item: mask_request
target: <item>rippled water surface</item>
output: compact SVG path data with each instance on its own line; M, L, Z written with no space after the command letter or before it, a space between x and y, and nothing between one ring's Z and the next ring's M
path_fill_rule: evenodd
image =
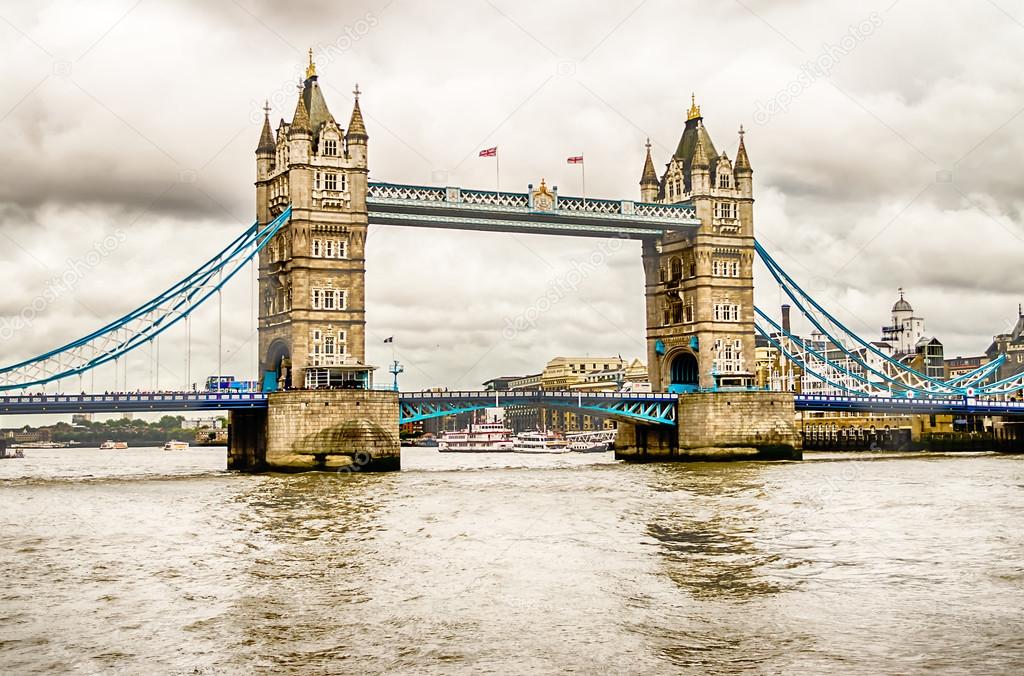
M803 463L757 464L625 465L606 455L442 455L431 449L406 449L401 474L341 476L330 474L245 476L225 473L223 449L124 450L27 451L25 460L0 461L0 572L0 671L7 673L681 673L1010 674L1024 671L1024 457L987 455L877 457L811 454Z

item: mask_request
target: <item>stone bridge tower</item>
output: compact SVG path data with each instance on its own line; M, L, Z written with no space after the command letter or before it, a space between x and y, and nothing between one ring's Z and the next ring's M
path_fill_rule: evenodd
M345 380L368 381L370 371L365 365L365 244L367 233L367 135L359 104L359 86L347 130L338 125L323 97L310 50L310 59L291 122L281 120L275 135L271 130L268 108L256 153L256 213L260 225L270 222L290 204L293 210L290 221L267 245L259 256L259 368L264 390L342 385Z
M755 368L752 265L754 258L752 171L744 143L742 126L735 163L716 149L704 124L700 108L694 102L688 113L683 134L661 177L656 174L649 143L641 180L641 200L650 202L693 205L701 224L694 233L670 233L658 240L644 242L643 257L645 273L648 359L650 378L654 389L684 392L700 388L752 386Z

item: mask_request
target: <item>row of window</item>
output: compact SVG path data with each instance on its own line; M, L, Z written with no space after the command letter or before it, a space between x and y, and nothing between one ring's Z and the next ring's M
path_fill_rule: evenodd
M716 354L715 365L719 373L735 373L742 372L743 367L742 356L742 342L738 339L730 341L728 340L717 339L715 345L715 352Z
M738 219L738 205L734 202L714 202L714 217L721 219Z
M347 296L346 291L338 289L313 288L311 291L311 307L315 310L345 310L347 307Z
M343 192L347 191L347 176L343 173L324 171L316 171L314 178L314 189L318 190L322 189L324 190L339 191Z
M714 259L712 262L712 276L740 278L741 270L740 261L736 260L724 260ZM673 281L683 279L683 264L678 258L674 258L670 261L669 272L669 279ZM697 273L696 263L689 263L689 277L695 277ZM660 271L662 282L666 281L664 267Z
M733 277L740 277L740 261L722 260L718 260L716 259L712 261L712 276Z
M737 304L714 304L714 320L724 322L736 322L740 321L740 306Z
M332 331L320 329L314 329L312 333L312 343L309 362L309 366L330 366L343 364L346 353L346 334L343 330Z
M330 238L324 239L318 238L311 241L311 256L318 258L333 258L342 259L347 258L348 254L347 249L347 239Z
M669 308L664 311L663 322L666 326L667 324L692 323L694 320L694 310L691 304L684 305L680 303L674 303Z

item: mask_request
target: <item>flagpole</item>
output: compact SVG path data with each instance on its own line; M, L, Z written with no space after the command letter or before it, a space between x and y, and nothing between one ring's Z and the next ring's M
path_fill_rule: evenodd
M584 208L585 210L586 204L586 199L585 176L585 154L583 154L584 159L581 163L582 177L582 188Z
M498 193L500 194L500 161L497 146L495 150L496 170L496 188Z

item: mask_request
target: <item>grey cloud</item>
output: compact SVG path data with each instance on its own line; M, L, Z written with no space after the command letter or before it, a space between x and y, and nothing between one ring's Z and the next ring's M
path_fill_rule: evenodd
M372 176L389 180L494 187L494 164L474 156L481 146L501 145L502 188L520 190L544 177L564 194L579 193L579 172L564 164L567 154L586 153L588 195L636 199L645 136L651 135L660 167L678 140L691 91L696 91L716 146L735 158L736 130L744 123L755 173L756 225L798 279L814 285L857 328L874 332L885 320L897 286L906 286L932 331L963 355L983 350L1022 290L1019 269L1022 191L1016 180L1024 106L1017 68L1021 29L987 6L925 5L916 0L859 3L750 0L686 10L675 3L534 3L278 2L243 0L237 3L142 3L108 32L127 7L112 2L89 7L59 1L45 11L26 5L0 11L54 56L4 26L0 134L5 160L0 168L0 230L42 259L42 268L0 238L0 283L8 291L0 316L8 316L73 254L106 228L129 228L131 237L113 265L104 265L83 282L80 299L57 302L34 326L0 347L3 361L73 338L146 299L226 241L252 218L253 151L260 127L250 118L265 97L274 100L273 120L292 115L293 81L311 45L324 55L318 66L329 104L341 124L347 123L353 83L360 82L369 131ZM552 355L584 352L644 356L642 281L638 245L629 242L517 340L502 340L505 319L529 307L556 278L593 250L593 241L386 228L371 233L368 265L370 335L395 335L408 363L403 383L416 388L461 375L488 350L466 378L538 370ZM882 14L883 25L764 125L754 121L757 106L784 89L808 63L871 11ZM244 278L231 290L225 344L239 373L247 368L248 286ZM209 313L196 326L194 380L216 369ZM161 342L166 380L184 381L184 338L179 331ZM779 295L761 274L757 277L758 303L774 308ZM346 31L369 12L378 24L353 41ZM391 358L389 348L369 342L370 358L382 365ZM147 358L140 354L131 367L144 377ZM956 292L963 301L954 311L942 299ZM71 62L70 74L55 71L54 60ZM950 171L954 183L939 183L939 171Z

